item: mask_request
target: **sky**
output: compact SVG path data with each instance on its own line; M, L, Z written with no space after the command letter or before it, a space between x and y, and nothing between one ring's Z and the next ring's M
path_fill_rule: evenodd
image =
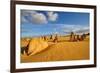
M21 37L31 37L40 36L49 35L53 34L66 35L73 31L74 32L78 34L80 33L84 33L89 32L89 15L90 17L89 13L72 12L68 12L52 11L44 11L28 10L21 10Z

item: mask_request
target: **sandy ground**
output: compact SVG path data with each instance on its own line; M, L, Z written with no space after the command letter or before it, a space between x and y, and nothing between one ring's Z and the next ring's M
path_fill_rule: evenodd
M64 40L69 38L67 37L60 37L59 40L59 42L55 43L49 41L48 43L49 45L46 49L36 54L31 56L23 55L21 53L21 63L34 62L41 62L56 61L60 61L75 60L84 60L89 59L89 47L90 49L89 44L89 37L87 37L84 41L70 42L68 40ZM26 43L28 43L23 40L21 40L22 42L21 46L22 46Z

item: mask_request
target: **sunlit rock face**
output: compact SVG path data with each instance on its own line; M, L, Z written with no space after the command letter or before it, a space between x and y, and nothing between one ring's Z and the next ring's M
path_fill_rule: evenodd
M48 43L42 39L40 38L32 38L29 44L28 52L30 55L34 55L44 50L48 47Z

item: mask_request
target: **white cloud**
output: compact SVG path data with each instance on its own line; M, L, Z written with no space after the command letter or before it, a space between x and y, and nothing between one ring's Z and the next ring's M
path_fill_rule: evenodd
M89 32L89 26L85 26L77 25L67 25L69 24L65 25L61 27L60 27L62 31L63 32L68 33L72 32L72 31L76 33L76 34L87 33Z
M48 20L51 21L56 21L58 17L58 14L53 12L47 12Z
M27 23L28 22L27 19L26 20L24 16L21 17L21 22L24 23L22 22Z
M89 33L89 27L82 27L76 30L74 31L78 34L85 33Z
M75 25L71 25L67 24L60 27L61 28L63 32L68 32L66 33L71 32L77 29L75 28L76 26Z
M37 13L36 11L30 10L21 10L21 15L24 16Z
M40 13L35 13L37 14L32 14L32 20L30 20L34 23L39 24L46 24L47 22L46 16L44 14Z
M37 12L32 10L23 10L21 11L22 17L22 22L28 21L34 24L46 24L47 23L47 19L45 15L42 13Z

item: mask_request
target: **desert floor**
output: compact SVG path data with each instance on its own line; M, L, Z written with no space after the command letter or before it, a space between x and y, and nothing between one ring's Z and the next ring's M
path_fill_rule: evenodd
M60 37L58 42L56 43L54 43L50 41L48 42L49 46L44 50L36 54L31 56L23 55L21 53L21 63L34 62L41 62L56 61L61 61L76 60L84 60L89 59L89 37L88 35L84 41L70 42L67 40L65 40L70 38L68 37Z

